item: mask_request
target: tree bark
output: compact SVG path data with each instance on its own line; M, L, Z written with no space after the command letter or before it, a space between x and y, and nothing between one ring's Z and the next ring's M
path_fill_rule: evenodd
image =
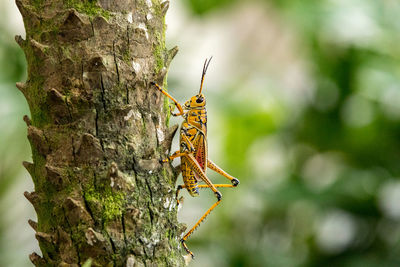
M28 68L28 77L26 83L16 83L26 98L31 112L31 119L24 117L28 127L28 136L32 150L33 163L23 162L31 175L36 191L24 194L36 210L38 221L28 221L34 229L43 255L31 254L30 259L37 266L81 266L90 258L93 266L181 266L185 264L179 249L179 238L185 227L177 222L177 211L174 198L176 174L169 164L161 165L158 160L168 154L176 127L168 127L168 101L154 88L150 86L151 80L163 84L169 65L178 48L168 51L165 46L165 26L164 19L169 2L157 0L16 0L18 7L23 16L26 32L26 41L17 35L16 40L25 52Z

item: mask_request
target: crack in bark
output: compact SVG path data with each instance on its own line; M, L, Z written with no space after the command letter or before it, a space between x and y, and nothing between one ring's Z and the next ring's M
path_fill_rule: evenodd
M101 95L101 99L103 106L104 110L107 111L105 100L105 90L103 81L103 77L101 73L100 75L101 81L101 88L102 92Z
M104 152L105 152L103 139L101 138L99 138L100 145L103 153ZM105 158L105 155L104 156Z
M82 60L81 63L81 82L83 85L84 81L84 76L83 78L84 74L84 65Z
M126 88L126 104L129 104L129 91L127 83L125 86Z
M130 29L129 25L127 25L127 41L128 47L127 45L128 49L128 53L130 50L130 38L129 33L130 33L129 29Z
M110 242L112 251L113 251L114 255L116 254L116 247L114 241L113 242L112 238L105 227L104 224L105 223L103 219L101 227L105 234ZM116 266L116 262L115 257L112 257L113 262L113 266ZM104 205L103 208L104 210Z
M76 162L76 155L74 143L74 138L75 137L71 136L71 141L72 151L73 161Z
M93 172L93 186L96 191L97 189L97 177L96 172Z
M134 177L135 179L136 187L138 191L138 195L139 197L141 192L138 179L138 171L136 169L137 161L136 163L135 157L132 157L133 162L132 167L132 169L134 173L135 177Z
M99 117L98 116L98 111L96 107L95 109L95 125L96 137L98 137L99 133L98 121Z
M117 59L115 51L115 41L113 41L113 50L114 62L116 69L117 76L118 82L119 84L120 82L120 76L118 66Z
M146 255L147 258L148 256L148 255L145 249L146 244L145 244L141 238L139 236L138 240L141 244L143 249L144 255ZM145 260L144 262L143 262L146 267L146 265Z
M151 226L152 229L153 227L153 225L154 215L149 202L146 204L148 205L149 215Z
M112 249L114 254L116 253L116 248L114 242L111 237L108 233L107 231L106 231L109 238L109 240L111 244ZM116 266L116 261L114 257L113 258L113 266Z
M151 227L153 227L153 223L154 217L153 210L152 212L151 206L152 204L153 207L154 206L153 195L150 185L147 179L145 179L145 182L147 187L149 191L150 197L151 205L149 202L147 204L149 212L150 221L151 225Z
M95 35L94 27L92 19L88 20L90 21L92 32L92 36L96 36Z
M86 195L85 191L81 188L84 194L83 195L83 199L85 207L88 212L90 216L93 220L96 226L96 221L92 211L87 200L86 201L86 196L84 195Z
M50 143L46 135L45 129L42 130L42 131L44 139L48 146L48 153L50 154L52 152L52 148Z
M65 98L65 104L66 104L70 119L71 123L73 120L72 114L71 111L72 106L71 108L68 102L67 98Z
M103 140L99 135L99 128L98 123L99 117L99 113L96 107L95 110L95 129L96 133L95 134L96 136L99 140L102 151L103 152L105 152L104 148L104 144Z
M152 205L154 205L153 198L153 194L149 183L147 179L145 179L145 182L148 189L149 190L150 198Z
M128 244L126 236L125 218L125 216L123 212L121 216L121 221L123 233L124 240L125 246L126 248L128 245Z

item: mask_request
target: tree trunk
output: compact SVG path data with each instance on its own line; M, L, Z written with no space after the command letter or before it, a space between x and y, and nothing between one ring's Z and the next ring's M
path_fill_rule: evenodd
M95 266L180 266L184 264L179 248L179 237L185 228L177 222L177 211L174 198L176 174L169 164L159 164L159 159L167 155L176 127L168 128L168 103L155 88L150 86L151 80L163 84L169 64L178 49L166 50L164 17L169 3L154 0L17 0L17 5L24 19L26 34L26 41L17 35L16 40L25 52L28 65L28 78L26 83L16 83L26 98L31 112L31 119L24 117L28 127L28 137L31 143L33 163L23 162L34 180L35 191L25 195L37 212L38 222L28 221L35 230L43 256L32 253L29 258L37 266L80 266L89 260Z

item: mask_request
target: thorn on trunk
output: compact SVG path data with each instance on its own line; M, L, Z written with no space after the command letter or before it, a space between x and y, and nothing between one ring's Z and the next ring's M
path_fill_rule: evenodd
M30 118L29 119L28 115L24 115L23 118L23 119L28 127L31 126L32 122Z
M24 95L25 97L26 95L26 91L27 87L26 83L18 82L17 81L16 86Z
M165 16L167 11L169 8L169 1L165 1L161 3L161 9L163 16Z
M34 51L36 51L40 57L44 58L46 56L46 52L49 48L49 46L45 45L42 44L35 40L31 38L30 41L30 43L34 49Z
M162 143L162 145L165 149L170 151L171 150L172 140L176 133L178 128L179 128L179 125L175 124L167 129L166 137Z
M29 258L32 263L36 266L45 266L46 264L45 260L36 253L34 252L28 256L30 257Z
M165 66L168 68L173 58L175 57L179 50L178 46L176 46L174 47L167 52L167 54Z
M31 14L28 14L30 10L26 7L29 5L26 0L17 0L15 1L17 6L19 10L23 16L23 17L27 17Z
M19 46L23 49L24 48L26 44L26 40L23 39L20 35L16 35L15 38L15 40Z
M30 193L26 191L25 190L24 195L31 204L35 207L36 207L39 201L39 197L37 193L36 192L32 192Z
M64 95L54 88L53 88L49 90L51 91L50 92L49 96L52 100L57 101L64 103L66 98Z
M105 240L104 236L100 233L95 231L91 228L88 228L88 229L85 234L86 239L88 244L92 246L96 246L98 242L99 243L103 245L105 244Z
M34 231L37 231L37 224L38 226L37 222L34 221L30 219L29 218L28 223L32 228Z
M64 184L62 169L60 168L55 167L48 164L46 164L45 167L48 181L56 187L56 188L61 189Z
M175 137L176 132L179 127L179 125L177 124L174 125L168 128L168 137L172 139L173 139L174 135Z
M65 200L64 205L64 207L67 212L67 216L70 223L70 224L75 225L79 225L79 223L83 223L86 222L93 223L93 220L91 216L84 206L83 200L77 200L70 197L69 197Z
M87 15L79 13L74 9L70 9L65 13L64 18L65 18L63 23L59 29L59 36L61 41L68 42L75 42L85 40L93 36L93 27Z
M52 244L53 242L53 240L52 235L42 232L37 232L35 235L36 239L40 242L43 243L47 243Z
M24 161L22 163L24 167L28 172L32 177L34 173L34 164L30 162Z
M38 152L43 155L47 155L50 151L50 148L48 144L44 135L43 131L33 126L29 126L28 129L28 138L32 145L34 145Z

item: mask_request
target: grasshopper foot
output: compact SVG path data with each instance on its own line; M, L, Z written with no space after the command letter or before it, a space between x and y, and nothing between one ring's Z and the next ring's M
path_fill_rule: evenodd
M183 204L184 198L182 195L180 198L178 198L179 192L179 191L184 188L182 185L178 185L176 192L176 203L179 211L180 206Z
M169 158L163 158L165 159L161 158L159 159L159 163L165 163L169 162Z
M173 111L175 108L175 106L171 106L170 104L169 108L170 110L170 114L175 117L181 114L178 113L174 113Z
M239 180L235 178L231 180L232 183L234 187L235 187L240 184Z
M219 202L222 198L222 194L218 191L216 192L215 193L216 197Z
M193 253L189 250L185 243L185 240L181 239L181 243L184 248L186 251L191 257L193 259L195 258Z
M176 200L177 205L178 209L178 212L179 210L183 204L184 200L184 198L182 195L180 198Z

